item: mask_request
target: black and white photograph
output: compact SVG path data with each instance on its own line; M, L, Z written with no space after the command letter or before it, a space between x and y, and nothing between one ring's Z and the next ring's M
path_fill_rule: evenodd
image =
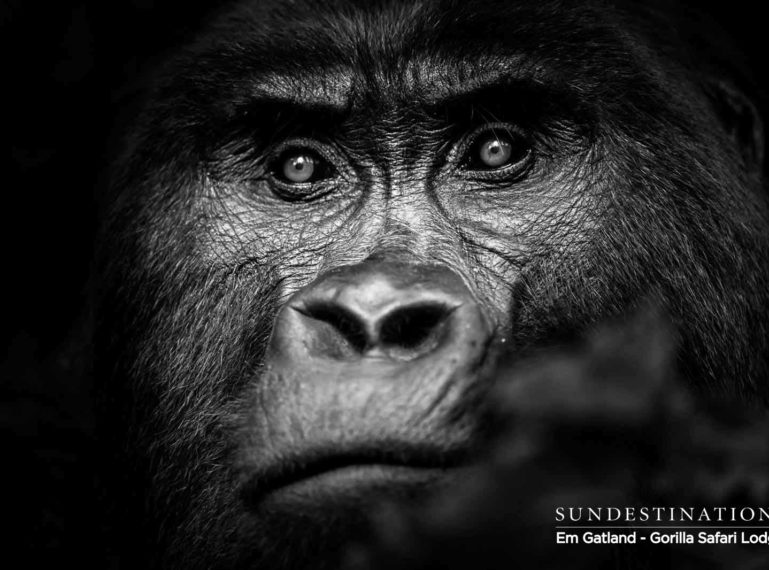
M3 53L2 359L0 363L0 537L4 569L197 570L769 570L769 192L765 151L769 113L769 48L766 17L760 3L673 0L0 0Z

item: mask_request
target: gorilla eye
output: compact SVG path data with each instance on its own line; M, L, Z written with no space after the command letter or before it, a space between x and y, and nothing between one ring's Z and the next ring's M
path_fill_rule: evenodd
M288 181L297 183L306 182L312 178L315 170L315 160L310 154L299 154L291 156L284 161L283 166L283 175Z
M507 128L488 129L475 139L466 155L465 166L468 170L483 172L507 171L509 167L516 170L525 165L530 155L531 149L529 143L523 135L511 131Z
M310 200L317 198L331 190L330 184L324 184L337 175L335 167L318 151L312 148L294 145L277 153L268 165L269 176L272 182L272 189L281 198L289 201Z
M333 171L331 165L316 152L310 149L290 149L281 154L273 170L274 174L281 182L291 185L296 185L315 182L329 177Z
M484 164L492 168L497 168L508 163L512 155L512 146L510 142L506 140L497 138L493 138L483 143L479 151L479 158Z

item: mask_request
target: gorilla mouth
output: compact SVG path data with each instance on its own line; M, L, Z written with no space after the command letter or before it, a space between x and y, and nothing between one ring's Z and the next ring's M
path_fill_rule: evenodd
M419 447L394 445L389 447L357 449L329 452L313 452L278 462L250 477L243 489L243 497L250 508L287 501L293 503L316 502L319 494L339 495L344 494L354 495L382 488L390 490L401 482L404 488L425 487L444 479L467 462L467 452L465 448L448 450L443 448L425 446Z

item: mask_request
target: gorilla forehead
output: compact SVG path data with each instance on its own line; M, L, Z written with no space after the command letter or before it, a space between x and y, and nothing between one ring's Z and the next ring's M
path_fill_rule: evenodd
M173 102L173 125L168 129L176 133L185 124L207 137L211 132L240 123L255 101L274 100L353 111L356 107L370 114L392 109L402 122L411 120L403 113L421 112L417 104L435 102L488 85L515 82L538 101L579 102L580 111L571 116L587 118L591 108L600 109L607 121L620 114L628 124L645 111L652 115L702 99L694 85L698 78L673 27L656 25L658 15L630 3L631 15L622 3L609 6L598 0L567 6L555 1L490 1L471 6L463 2L422 0L385 0L375 1L333 0L326 2L268 0L232 3L202 32L202 39L178 53L156 76L154 102ZM161 113L152 123L166 123ZM650 46L665 46L655 52Z
M613 58L628 75L640 70L637 46L629 37L627 26L619 26L620 12L609 10L600 2L586 2L569 8L552 1L485 2L471 7L462 2L385 0L372 2L337 0L326 2L268 0L264 2L241 2L218 17L202 41L186 53L195 66L186 70L199 81L201 72L209 70L221 88L223 82L284 95L312 92L340 105L354 82L369 90L382 90L392 99L394 89L413 91L434 90L426 95L441 96L441 91L469 82L482 81L485 76L505 73L537 80L575 82L586 90L585 77L595 78L595 85L601 85L609 67L613 71L606 77L615 82L622 77L615 66L606 66L607 57Z
M590 37L596 48L601 49L602 34L615 28L621 13L618 7L622 2L609 5L600 0L590 0L569 6L556 0L491 0L481 3L471 3L454 0L332 0L321 2L310 0L250 0L233 3L212 23L208 44L225 45L235 50L270 49L271 57L290 50L296 45L313 46L327 51L307 55L318 58L330 52L343 56L375 56L377 65L385 67L408 51L444 49L460 50L463 57L488 45L511 47L521 43L530 49L530 38L551 39L540 43L538 49L546 51L563 51L578 44L589 48L584 40ZM232 34L223 38L220 34L223 28Z

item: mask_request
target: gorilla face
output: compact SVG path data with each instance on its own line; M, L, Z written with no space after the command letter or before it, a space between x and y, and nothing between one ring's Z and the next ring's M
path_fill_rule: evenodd
M105 383L105 432L113 461L112 484L120 486L117 527L128 564L168 568L336 566L340 544L356 536L374 503L384 498L414 500L460 474L484 426L479 409L498 352L517 358L560 345L601 320L617 317L650 298L664 304L679 332L679 370L694 387L766 400L767 332L760 316L767 308L767 206L760 179L760 132L750 106L727 81L696 61L670 28L657 25L652 15L589 3L567 9L555 2L424 2L243 2L221 15L209 29L162 68L147 89L146 105L128 133L114 173L100 256L96 371Z

